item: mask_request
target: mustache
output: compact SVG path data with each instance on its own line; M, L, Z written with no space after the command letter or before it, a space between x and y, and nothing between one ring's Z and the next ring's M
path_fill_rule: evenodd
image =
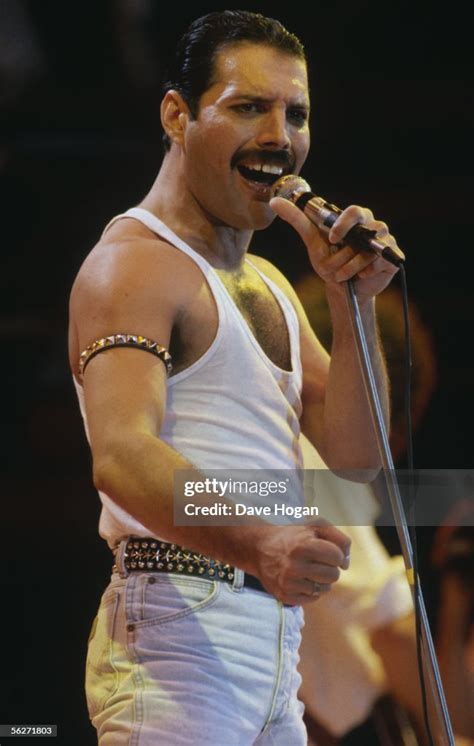
M266 165L271 165L280 166L289 173L293 172L296 166L296 160L294 156L287 151L274 151L250 149L238 152L233 157L231 161L231 167L233 168L246 161L252 162L252 160L260 162Z

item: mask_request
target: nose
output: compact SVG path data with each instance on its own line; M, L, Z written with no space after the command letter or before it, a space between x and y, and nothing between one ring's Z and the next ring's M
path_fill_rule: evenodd
M288 123L286 117L286 111L275 108L272 108L266 115L262 122L262 126L257 138L257 141L260 147L279 149L289 149L291 142L288 132Z

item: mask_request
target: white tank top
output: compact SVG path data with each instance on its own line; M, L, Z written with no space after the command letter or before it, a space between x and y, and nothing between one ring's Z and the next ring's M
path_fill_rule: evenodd
M302 373L300 355L298 320L293 306L282 291L247 259L270 289L282 309L288 330L291 352L291 371L283 370L271 361L260 346L214 268L151 213L141 208L133 208L111 220L104 232L119 218L130 217L136 219L191 258L200 268L214 297L218 314L217 334L205 354L189 367L168 379L166 411L160 437L202 472L219 469L228 470L301 470L302 456L299 441L300 429ZM102 503L99 532L112 549L127 535L150 536L151 532L103 493L99 493ZM74 379L86 430L87 426L82 388ZM116 330L139 334L140 330Z

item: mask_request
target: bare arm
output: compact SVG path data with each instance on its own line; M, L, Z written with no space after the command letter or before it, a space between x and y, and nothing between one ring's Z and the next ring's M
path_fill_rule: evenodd
M379 468L380 462L363 380L359 368L356 345L353 339L343 282L350 278L354 278L380 398L387 425L389 420L388 383L375 322L375 297L390 281L396 270L386 262L367 252L356 253L348 246L333 254L330 242L338 243L354 224L362 222L369 227L375 229L389 242L395 243L384 224L373 220L372 212L356 207L349 208L341 214L327 238L292 204L282 199L276 199L272 201L273 210L296 229L307 246L309 257L314 269L325 281L333 328L333 344L326 377L322 385L321 353L308 330L307 319L302 319L302 357L304 372L302 429L321 454L330 468L337 470L363 470L362 475L372 474Z
M328 465L335 469L378 470L380 464L375 435L363 379L359 364L357 350L348 316L345 294L340 292L344 289L339 286L327 294L331 311L333 330L333 341L331 351L331 359L325 397L324 418L324 433L322 441L322 449L328 460ZM389 426L389 404L387 375L378 336L375 315L375 302L371 300L361 307L361 314L378 392L387 429ZM308 431L312 429L311 420L308 416Z

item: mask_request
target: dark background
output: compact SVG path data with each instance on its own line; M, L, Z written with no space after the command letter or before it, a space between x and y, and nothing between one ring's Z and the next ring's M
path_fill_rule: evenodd
M0 723L58 723L61 733L56 743L89 746L95 739L87 720L83 691L83 670L88 632L110 569L109 551L96 532L100 505L90 480L90 462L67 363L67 305L70 288L81 262L110 218L140 200L153 181L160 164L159 85L167 59L177 37L190 20L211 10L238 7L274 15L302 38L311 61L313 147L304 174L316 190L338 205L365 204L390 225L406 254L410 295L433 337L438 367L438 385L415 437L415 460L419 468L470 468L471 462L472 301L472 169L469 160L473 127L471 71L472 43L468 36L468 22L456 4L435 9L432 3L325 2L306 4L172 4L100 0L78 3L3 0L0 4L0 80L2 84L3 123L0 149L3 262L0 327L3 345L3 479L1 604L3 641L0 674ZM254 250L268 255L295 281L307 268L304 250L290 228L277 224L256 238ZM421 537L422 564L427 565L429 540Z

